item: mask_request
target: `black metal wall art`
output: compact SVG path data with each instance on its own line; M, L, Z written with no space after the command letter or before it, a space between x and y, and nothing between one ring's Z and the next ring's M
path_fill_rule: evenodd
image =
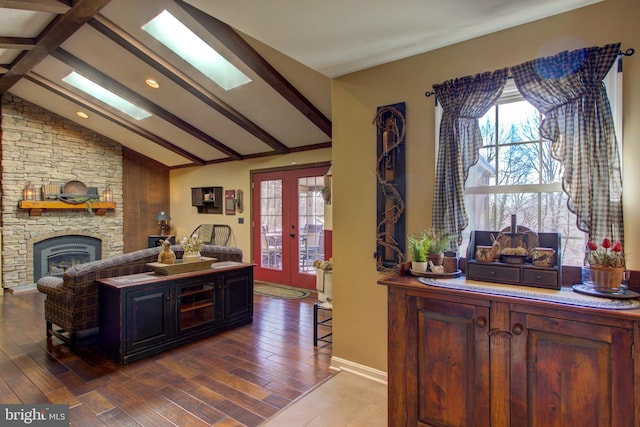
M406 112L406 106L404 102L376 108L377 112L373 121L377 129L377 212L376 247L375 257L378 271L386 272L396 270L401 263L405 261L405 243L406 237L405 222L406 162L405 158Z

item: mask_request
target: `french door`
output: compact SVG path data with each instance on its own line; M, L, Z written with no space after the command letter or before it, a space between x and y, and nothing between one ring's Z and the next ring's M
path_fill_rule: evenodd
M330 255L325 253L326 246L324 228L324 201L322 195L324 184L324 176L328 170L329 166L255 173L252 176L252 193L253 261L256 265L253 276L257 280L311 289L316 289L316 271L313 261L328 259Z

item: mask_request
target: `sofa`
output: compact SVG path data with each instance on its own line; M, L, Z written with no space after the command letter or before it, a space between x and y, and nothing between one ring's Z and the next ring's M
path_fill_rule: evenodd
M47 276L40 278L37 282L37 290L46 295L44 305L47 339L54 335L68 344L71 350L75 351L80 333L86 331L97 328L99 316L98 287L96 280L118 276L153 271L146 263L156 262L161 248L155 247L114 256L104 259L76 265L67 269L62 276ZM242 261L242 250L234 247L205 245L200 252L202 256L215 258L219 261ZM184 251L181 245L172 245L171 248L175 253L178 259L182 257ZM55 324L60 329L54 329Z

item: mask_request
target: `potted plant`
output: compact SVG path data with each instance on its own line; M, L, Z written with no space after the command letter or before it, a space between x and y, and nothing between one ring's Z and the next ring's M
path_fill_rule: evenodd
M183 263L191 262L200 261L201 257L200 250L204 244L202 240L198 236L194 235L189 237L184 237L181 242L184 252L182 259Z
M418 272L426 272L428 266L427 257L427 253L429 246L429 241L425 231L419 233L415 233L408 236L409 249L412 259L411 270Z
M601 247L591 241L587 243L588 255L588 266L583 267L583 282L587 282L593 286L597 291L607 293L616 293L624 289L623 280L629 280L625 271L626 265L626 256L620 242L612 243L610 239L606 238L602 240Z
M449 248L451 237L449 233L443 230L436 230L432 229L425 232L425 234L429 242L429 245L427 250L428 260L432 262L434 266L441 266L443 263L444 255L444 251Z

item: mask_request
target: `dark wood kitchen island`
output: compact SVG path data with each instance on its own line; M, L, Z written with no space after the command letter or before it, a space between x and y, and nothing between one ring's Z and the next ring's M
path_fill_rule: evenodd
M216 333L251 322L253 314L253 264L227 261L213 264L211 269L165 276L152 273L144 273L98 280L100 288L100 342L104 351L118 363L125 364Z

